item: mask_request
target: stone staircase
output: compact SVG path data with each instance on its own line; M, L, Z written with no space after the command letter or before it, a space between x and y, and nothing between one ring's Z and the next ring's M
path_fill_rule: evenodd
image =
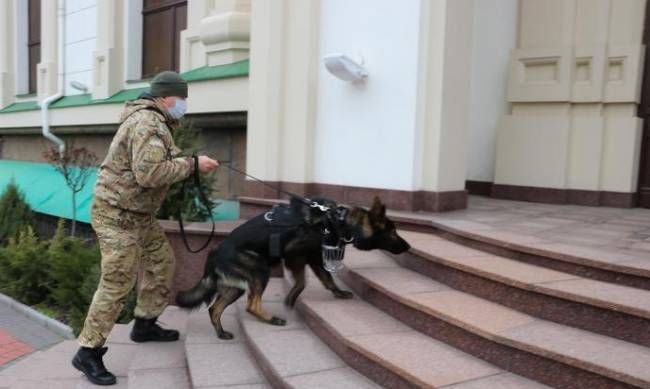
M346 388L451 388L455 389L574 388L650 388L650 267L640 259L588 248L543 242L538 238L491 230L476 223L438 220L412 215L393 215L406 230L399 232L412 244L412 250L399 256L349 249L338 281L356 293L353 300L335 300L311 274L307 286L294 310L289 310L281 303L291 283L290 279L272 278L263 299L267 310L288 320L287 326L279 327L262 323L245 312L243 299L226 310L221 322L236 338L228 341L217 339L205 308L190 313L170 306L161 319L168 327L181 329L182 341L164 344L133 344L128 338L129 326L119 325L109 339L106 365L118 375L118 388ZM75 342L64 342L48 350L37 353L0 372L0 389L33 388L92 388L68 363L76 347Z

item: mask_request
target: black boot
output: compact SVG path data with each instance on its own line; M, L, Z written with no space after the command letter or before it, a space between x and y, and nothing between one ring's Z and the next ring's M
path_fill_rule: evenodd
M74 367L84 373L90 382L99 385L112 385L116 383L116 377L111 373L107 371L103 363L102 357L107 351L107 347L99 348L93 348L81 347L73 358L72 363Z
M175 341L179 339L179 332L175 330L170 330L164 329L157 324L156 323L157 318L147 319L136 318L134 325L130 335L130 339L135 342L159 341L164 342Z

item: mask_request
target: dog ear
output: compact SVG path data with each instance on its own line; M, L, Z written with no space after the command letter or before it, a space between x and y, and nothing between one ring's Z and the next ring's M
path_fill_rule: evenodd
M382 204L378 196L374 196L373 204L369 212L371 219L377 221L381 221L385 219L385 216L386 208L384 204Z

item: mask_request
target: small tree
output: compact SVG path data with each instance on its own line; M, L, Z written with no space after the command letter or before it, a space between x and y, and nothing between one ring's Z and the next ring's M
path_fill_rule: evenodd
M12 179L0 199L0 244L5 244L11 238L16 237L20 230L27 226L31 226L33 222L33 214L31 209L25 199L24 195Z
M54 166L54 167L63 177L72 194L72 213L71 236L74 236L76 231L76 196L85 186L92 172L92 168L96 166L97 162L97 158L94 154L83 147L75 147L73 142L66 142L66 146L64 152L59 152L57 147L51 146L43 152L43 157Z
M205 221L209 215L208 210L198 201L199 197L199 189L204 193L209 202L210 209L214 209L217 203L210 200L216 180L216 173L200 174L201 187L197 188L192 182L188 182L185 186L185 192L182 191L182 182L177 182L171 186L156 217L163 219L175 219L180 209L184 220L193 221ZM184 155L192 155L198 152L200 148L199 132L193 125L189 119L183 119L179 127L173 132L174 144L182 150Z

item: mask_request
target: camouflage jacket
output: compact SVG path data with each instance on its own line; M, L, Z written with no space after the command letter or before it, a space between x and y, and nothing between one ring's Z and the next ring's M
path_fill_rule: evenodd
M111 143L107 156L101 165L94 191L95 196L118 208L141 213L154 214L159 208L171 184L184 179L190 175L192 168L190 161L186 158L178 157L180 150L173 142L171 131L177 122L167 114L167 110L157 105L153 100L139 99L127 103L120 119L121 124Z

